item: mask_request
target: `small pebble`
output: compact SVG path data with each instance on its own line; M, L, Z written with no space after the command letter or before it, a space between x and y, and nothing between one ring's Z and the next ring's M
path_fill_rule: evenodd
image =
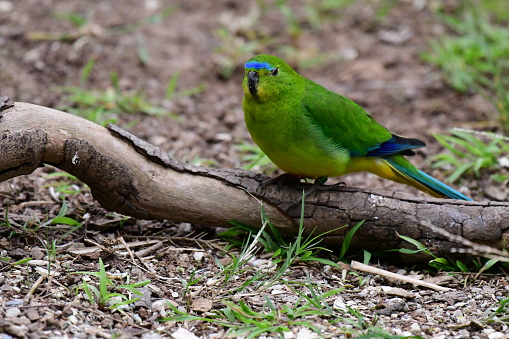
M192 303L191 308L193 311L200 312L207 312L211 310L213 303L214 302L210 299L200 298L198 299L194 299Z
M74 315L70 315L67 319L69 323L73 324L77 324L79 322L78 318Z
M27 311L26 315L31 321L35 321L39 319L40 317L39 312L34 308L32 308Z
M170 335L175 339L199 339L198 337L188 330L184 328L180 327L174 332Z
M308 328L306 327L302 327L297 334L296 338L299 339L317 338L317 333L312 331Z
M194 252L193 255L194 260L198 262L200 262L203 258L205 254L204 252Z
M160 334L156 332L146 332L148 333L144 333L141 337L141 339L158 339L162 338Z
M19 316L21 312L19 308L15 307L9 307L5 312L6 319L7 318L14 318Z
M0 1L0 12L4 13L12 11L13 7L13 5L11 1Z
M410 327L410 331L415 332L420 332L421 330L421 328L419 324L417 323L413 323Z

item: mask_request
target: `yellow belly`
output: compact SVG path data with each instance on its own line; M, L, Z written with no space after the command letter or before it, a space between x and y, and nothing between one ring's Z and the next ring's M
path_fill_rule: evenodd
M333 152L325 151L315 147L311 146L309 147L291 147L280 150L272 148L265 150L268 157L280 168L284 171L300 177L311 178L315 178L324 176L329 177L339 176L345 173L347 164L349 160L349 154L345 152L334 150Z

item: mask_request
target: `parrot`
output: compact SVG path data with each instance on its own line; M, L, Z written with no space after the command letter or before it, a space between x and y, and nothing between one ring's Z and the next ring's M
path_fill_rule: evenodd
M367 171L383 178L414 187L434 197L470 201L473 200L418 169L404 156L415 155L413 150L427 146L423 141L394 134L380 124L369 114L355 102L320 85L300 75L283 60L273 55L261 54L250 58L244 65L245 71L242 87L244 96L242 104L246 126L253 140L275 165L293 177L314 179L324 184L328 177L337 177L350 173Z

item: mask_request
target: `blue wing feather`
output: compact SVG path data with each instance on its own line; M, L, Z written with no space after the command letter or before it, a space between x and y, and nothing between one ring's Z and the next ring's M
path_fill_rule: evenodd
M364 156L384 157L395 154L413 155L412 149L426 147L425 143L417 139L406 138L393 134L391 139L387 141L370 148L368 148L368 152ZM354 156L356 154L351 154Z

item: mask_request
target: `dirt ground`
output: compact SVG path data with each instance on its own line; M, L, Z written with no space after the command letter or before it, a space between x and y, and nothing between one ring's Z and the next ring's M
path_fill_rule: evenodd
M0 96L59 109L66 104L61 87L81 85L80 74L89 60L96 60L84 87L105 90L111 87L111 72L118 73L121 91L142 90L148 100L177 115L122 114L117 124L168 152L178 159L208 166L234 168L242 166L238 143L252 143L243 121L241 86L244 62L253 55L261 53L277 54L287 60L305 76L356 101L392 132L424 140L429 145L411 161L440 180L445 178L444 170L431 170L426 158L442 150L432 135L456 127L470 127L477 122L489 120L492 106L475 93L459 94L445 84L437 69L421 60L419 55L426 51L429 40L448 32L432 13L438 2L402 1L360 1L343 8L323 11L319 25L314 24L305 8L311 1L294 1L291 6L302 29L296 31L270 1L174 1L152 0L136 1L17 0L0 2ZM35 259L27 265L14 266L0 262L0 334L23 337L166 337L182 326L200 337L223 337L225 329L201 322L157 322L165 312L157 301L170 300L179 307L186 304L182 280L190 279L196 267L205 272L203 276L210 280L219 271L214 258L223 259L223 244L213 237L213 231L165 222L134 220L109 213L96 204L84 185L73 182L69 189L83 192L66 195L69 215L87 226L67 234L69 228L38 226L57 215L63 204L52 191L63 179L46 177L56 169L44 168L31 175L0 183L0 256L19 260L30 257ZM378 316L378 325L395 335L452 338L502 338L508 326L483 322L498 300L507 294L507 283L501 276L474 280L458 274L446 283L453 292L434 292L368 275L363 286L352 274L343 279L341 271L324 271L320 266L306 265L292 269L292 279L306 279L306 272L325 289L342 286L347 290L340 298L349 306L356 306L367 319L373 320L375 308L400 305ZM133 281L152 280L141 301L121 312L98 309L89 303L80 288L82 275L67 272L87 271L96 272L99 255L103 258L109 273L128 273ZM72 249L95 245L86 240L105 246L122 245L121 238L130 244L137 240L163 244L162 248L145 253L146 260L98 252L77 255ZM341 179L349 185L422 194L410 188L383 180L368 174L356 174ZM467 178L455 188L477 200L486 199L484 181ZM215 309L230 294L205 285L193 291L193 298L211 300ZM168 80L179 72L177 92L202 86L200 93L164 100ZM346 337L345 324L313 319L322 328L324 337ZM264 291L282 303L291 295L289 288L280 287ZM87 23L79 28L61 17L71 12L87 17ZM131 25L173 6L174 10L160 21ZM412 296L396 296L385 293L385 285L405 288ZM243 299L258 308L263 304L263 299L253 291ZM48 254L49 239L57 239L53 260ZM54 273L48 278L43 274L49 259ZM290 329L296 338L304 329L295 324ZM147 53L146 62L140 60L140 51ZM398 272L402 267L384 266ZM425 275L422 271L406 273Z

